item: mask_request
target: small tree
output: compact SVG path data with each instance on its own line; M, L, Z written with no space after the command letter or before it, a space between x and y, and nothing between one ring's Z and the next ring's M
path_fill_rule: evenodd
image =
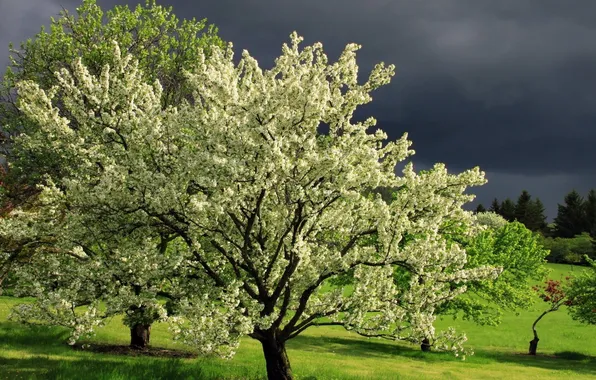
M376 65L367 82L358 85L354 43L347 46L337 63L329 64L320 44L299 50L300 37L293 33L291 46L285 45L272 70L262 70L248 53L235 65L231 48L224 50L215 47L210 58L200 54L198 65L188 75L194 98L176 108L161 108L161 85L145 85L137 65L114 46L115 63L94 77L79 59L72 69L59 72L59 87L46 92L30 81L19 83L20 109L40 125L45 137L27 136L27 147L39 150L48 141L52 150L77 159L78 166L69 167L61 187L48 183L43 189L44 207L59 207L72 222L74 231L84 231L85 224L109 231L138 224L151 237L164 230L184 244L182 282L175 287L182 295L178 332L185 341L206 352L232 354L242 335L249 335L262 344L268 375L271 379L291 379L292 375L284 344L311 326L329 323L360 331L385 331L400 338L433 336L434 308L467 290L450 285L494 277L500 270L486 265L467 270L465 249L447 240L441 226L452 225L473 231L473 215L461 208L474 197L464 193L467 187L484 183L483 175L477 168L452 176L441 163L418 175L408 163L400 176L395 175L395 165L412 154L407 136L390 143L383 132L368 133L376 121L352 122L356 107L371 101L370 92L390 81L394 66ZM340 287L329 292L320 291L322 284L351 272L355 280L352 293ZM381 186L399 188L392 204L362 191ZM57 92L66 94L62 99L71 117L62 117L52 103ZM397 287L392 278L396 266L406 271L408 287ZM68 239L69 229L64 229L64 244L78 250L76 240ZM122 254L116 250L107 259L121 262ZM318 131L322 122L330 127L327 136Z
M568 310L571 316L575 319L587 324L596 324L596 262L588 257L585 257L589 265L589 269L585 270L579 275L573 278L565 290L568 298L571 301Z
M485 212L476 214L475 219L477 224L487 228L494 231L503 227L508 223L503 217L496 213L489 211Z
M534 290L539 293L540 297L549 307L541 314L537 318L532 325L532 330L534 338L530 341L529 352L530 355L536 355L539 340L536 328L537 323L547 314L558 310L563 305L570 305L571 301L567 296L564 287L560 281L550 279L545 282L545 286L541 288L535 285ZM565 278L569 281L569 276Z

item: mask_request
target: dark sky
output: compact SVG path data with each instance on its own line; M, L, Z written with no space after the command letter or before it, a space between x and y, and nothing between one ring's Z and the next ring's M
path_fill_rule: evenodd
M374 94L374 102L364 110L379 120L378 126L394 138L407 131L414 144L416 168L425 168L435 162L445 162L452 172L479 165L487 174L489 184L473 190L486 206L492 198L517 197L523 188L545 203L549 219L553 217L565 193L574 188L584 194L596 184L596 65L596 0L295 0L161 0L159 4L171 6L179 18L205 18L217 25L223 38L234 43L238 55L245 48L266 67L270 66L293 30L305 37L305 44L322 41L330 58L335 59L346 43L355 42L363 45L358 62L363 72L367 72L376 62L383 61L397 65L397 75L390 85ZM72 11L80 2L73 0L0 0L0 45L5 48L9 41L17 42L32 36L64 7ZM140 0L97 0L104 9L120 4L136 5ZM7 48L0 49L0 63L7 64Z

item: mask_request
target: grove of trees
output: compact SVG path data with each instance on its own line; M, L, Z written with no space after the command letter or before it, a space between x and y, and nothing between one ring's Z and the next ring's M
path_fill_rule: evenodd
M524 189L515 203L507 197L503 202L499 202L497 198L493 199L490 208L487 210L502 216L506 221L517 221L525 225L530 231L544 231L547 226L544 206L539 198L532 199L531 195ZM483 212L485 209L483 205L479 204L476 209L476 212Z

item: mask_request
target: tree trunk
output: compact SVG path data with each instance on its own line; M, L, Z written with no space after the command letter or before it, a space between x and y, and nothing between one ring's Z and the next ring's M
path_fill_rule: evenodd
M293 379L289 360L288 359L285 347L285 342L280 341L273 337L261 340L265 359L266 362L267 374L269 380L289 380Z
M130 330L131 336L130 347L138 349L142 349L146 348L149 344L150 340L150 335L151 325L139 324L135 324Z
M533 326L533 330L534 338L528 343L530 343L529 350L529 355L536 355L537 351L537 348L539 340L537 333L537 332L535 329L535 323Z
M421 350L424 352L430 352L431 350L431 346L430 342L428 338L424 338L422 341L421 346Z
M536 355L537 351L537 348L539 339L536 336L534 339L530 341L529 351L529 355Z
M539 338L536 330L536 326L539 321L548 313L553 310L548 310L544 312L543 312L534 322L532 326L533 336L534 336L533 340L530 341L529 351L529 355L536 355Z

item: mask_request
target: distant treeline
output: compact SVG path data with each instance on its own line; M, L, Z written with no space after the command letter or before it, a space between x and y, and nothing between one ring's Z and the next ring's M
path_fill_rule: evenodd
M547 224L543 205L539 198L533 198L525 189L515 202L508 198L501 202L496 197L492 202L488 210L481 204L477 205L476 212L492 211L502 216L509 221L517 221L524 224L527 228L541 234L544 246L552 251L547 259L551 262L582 263L584 255L596 258L596 247L594 243L596 236L596 190L591 189L585 199L574 189L565 196L563 204L559 204L557 215L552 224Z

